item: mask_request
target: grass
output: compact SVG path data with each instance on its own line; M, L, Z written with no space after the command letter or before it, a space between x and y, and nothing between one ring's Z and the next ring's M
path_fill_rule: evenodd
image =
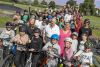
M14 6L24 9L29 9L30 5L17 4L14 4ZM31 10L37 9L38 10L44 10L46 8L43 7L31 6ZM8 2L0 1L1 4L6 4L13 5L13 3Z
M2 27L3 28L4 27L6 22L9 21L11 21L11 18L9 17L0 17L0 29Z
M97 29L93 29L93 36L98 37L96 38L100 38L100 17L90 16L84 16L84 19L89 18L91 21L91 26L94 26L94 28L99 28L99 30Z

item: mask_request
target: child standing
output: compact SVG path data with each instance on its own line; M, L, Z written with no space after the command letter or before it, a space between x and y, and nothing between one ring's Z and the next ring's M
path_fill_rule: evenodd
M78 33L77 32L73 32L72 35L72 46L71 46L75 55L76 51L77 52L78 40L77 41L78 35Z
M70 67L71 67L71 61L73 54L73 49L71 48L72 44L72 39L70 38L65 38L64 43L65 45L63 58L67 61L65 61L65 66Z

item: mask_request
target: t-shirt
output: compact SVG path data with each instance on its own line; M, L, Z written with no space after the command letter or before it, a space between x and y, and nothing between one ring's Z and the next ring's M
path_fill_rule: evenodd
M72 46L71 46L74 52L76 53L77 51L78 44L78 40L74 39L76 40L72 40Z
M80 62L82 63L82 67L91 67L89 66L93 64L92 60L93 62L92 58L93 54L92 52L85 53L87 52L83 52L80 57ZM90 65L89 65L85 63L90 63Z
M60 32L59 28L56 24L55 26L51 28L50 24L48 24L45 29L46 36L50 38L53 34L58 34L59 36Z
M42 46L43 42L41 37L38 38L32 37L31 43L29 47L30 48L36 49L37 50L42 49Z
M91 28L87 28L83 27L80 29L79 36L80 36L85 33L87 33L89 36L92 35L92 31Z

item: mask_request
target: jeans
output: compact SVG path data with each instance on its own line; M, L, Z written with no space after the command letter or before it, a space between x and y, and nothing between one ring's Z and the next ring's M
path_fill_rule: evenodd
M39 67L39 64L38 66L40 55L38 54L34 54L33 52L32 61L32 67Z
M26 52L25 51L21 51L17 50L16 52L15 59L15 63L16 67L25 67L26 59Z

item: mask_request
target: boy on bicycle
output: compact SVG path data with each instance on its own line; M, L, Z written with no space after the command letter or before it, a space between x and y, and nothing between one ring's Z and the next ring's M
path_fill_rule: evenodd
M42 46L43 42L41 37L40 36L41 31L40 30L39 28L36 28L33 30L33 34L30 45L29 46L29 51L33 51L32 55L32 67L38 67L39 66L38 62L40 57L40 53L34 52L34 51L38 51L42 49Z
M7 22L6 25L6 29L4 30L3 31L0 35L0 37L3 41L3 58L5 58L9 53L10 45L11 47L10 39L14 37L15 35L15 33L12 29L12 23L11 22Z
M43 47L43 51L44 50L48 52L48 61L47 59L48 64L47 62L48 67L57 67L57 59L55 57L58 55L60 55L60 50L61 50L59 45L58 44L59 36L57 34L53 34L51 37L51 41L50 41Z

